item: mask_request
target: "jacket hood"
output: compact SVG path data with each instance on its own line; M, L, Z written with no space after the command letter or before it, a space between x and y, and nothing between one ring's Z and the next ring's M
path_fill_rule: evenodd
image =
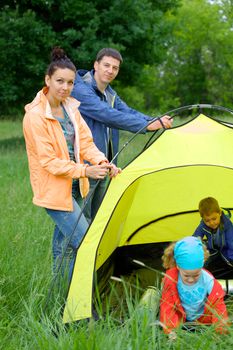
M88 71L89 70L80 69L82 70L78 70L76 74L75 84L80 83L86 83L93 86L94 88L98 90L98 88L96 82L94 78L94 70Z
M90 70L90 71L82 69L80 70L78 70L78 72L76 74L75 84L82 83L88 84L92 86L94 89L102 94L98 88L96 81L94 78L94 69ZM116 96L116 92L112 89L110 85L108 85L105 91L109 92L112 96Z
M91 74L92 72L92 78L93 76L94 70L89 71L84 69L79 69L81 70L78 70L76 74L76 78L80 78L79 79L83 77L85 74L89 72Z

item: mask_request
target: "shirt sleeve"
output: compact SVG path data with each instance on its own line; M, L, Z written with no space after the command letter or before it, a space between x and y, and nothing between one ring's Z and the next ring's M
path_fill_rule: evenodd
M178 293L174 286L170 283L170 278L165 276L163 281L162 288L162 294L160 302L160 321L163 327L164 332L166 333L170 333L173 329L177 328L184 319L185 315L180 312L179 311L177 307L178 297Z
M81 102L79 108L81 114L86 118L92 119L104 124L108 127L124 130L132 132L138 132L145 133L150 117L130 108L117 96L115 101L114 108L100 98L96 93L93 88L84 83L75 85L75 86L71 95Z
M204 238L202 237L204 237L204 233L202 227L202 220L201 222L197 228L196 229L194 233L193 232L193 236L198 237Z

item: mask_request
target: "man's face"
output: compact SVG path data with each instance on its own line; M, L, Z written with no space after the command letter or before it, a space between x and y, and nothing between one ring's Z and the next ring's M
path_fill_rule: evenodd
M119 71L120 65L120 61L110 56L104 56L99 62L95 61L94 65L95 73L95 79L102 84L106 84L106 85L112 82L116 77Z

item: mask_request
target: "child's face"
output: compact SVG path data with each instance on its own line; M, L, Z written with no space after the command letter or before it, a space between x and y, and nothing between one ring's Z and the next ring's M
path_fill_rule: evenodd
M178 269L180 273L181 278L184 284L188 285L192 285L196 283L198 280L201 274L201 267L200 269L190 270L185 270L178 267Z
M213 229L217 229L220 224L221 217L221 213L215 212L212 213L208 215L204 214L202 218L204 222L209 228Z

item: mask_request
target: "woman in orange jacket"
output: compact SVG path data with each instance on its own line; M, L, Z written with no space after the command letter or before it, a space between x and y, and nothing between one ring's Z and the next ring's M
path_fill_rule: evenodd
M209 254L206 248L199 238L188 236L175 243L167 247L162 258L164 266L167 270L163 280L162 293L160 304L160 320L165 333L169 334L169 339L176 339L175 329L185 322L193 322L201 324L215 324L218 332L227 332L228 316L224 300L224 292L220 284L209 271L203 269L204 261L208 258Z
M109 163L104 154L98 150L93 141L91 133L88 127L78 111L79 102L70 96L75 79L76 69L74 65L61 48L55 47L52 52L52 59L45 76L46 87L39 91L33 101L25 107L25 114L23 122L23 128L27 151L30 174L30 179L33 192L33 203L39 206L44 207L55 223L55 227L53 239L53 254L55 271L62 265L62 272L69 268L69 276L72 271L76 252L87 230L88 224L75 199L78 191L78 186L83 198L87 195L89 188L88 178L103 179L108 175L112 177L116 176L121 170L114 165ZM84 159L94 165L84 164Z

